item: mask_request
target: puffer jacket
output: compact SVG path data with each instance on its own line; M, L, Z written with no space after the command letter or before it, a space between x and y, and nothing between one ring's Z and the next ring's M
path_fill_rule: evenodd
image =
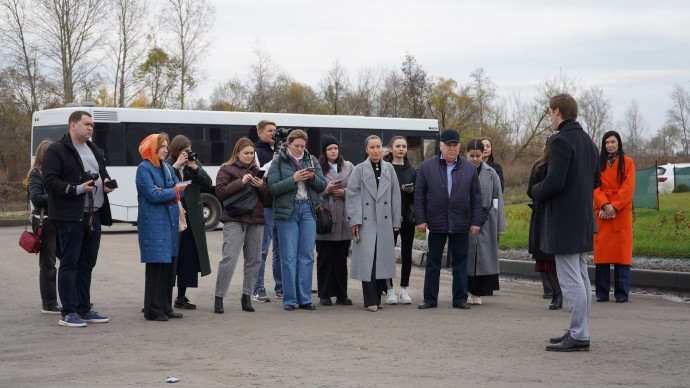
M258 171L256 167L250 169L238 161L234 164L221 166L217 174L215 194L221 203L227 198L245 188L250 182L245 185L242 181L242 177L247 174L255 176ZM263 203L266 199L268 194L267 186L265 184L259 189L254 188L258 194L258 199L253 212L238 216L230 216L224 209L219 220L224 223L231 222L239 222L249 224L265 224L263 208Z
M468 233L471 225L481 226L483 222L482 199L477 170L473 164L461 157L457 157L457 163L451 172L452 180L452 187L450 199L447 190L447 170L446 163L441 154L423 161L418 171L414 189L415 216L417 225L426 223L429 230L435 233Z
M273 215L275 220L288 220L292 215L294 208L294 203L297 192L298 186L293 179L293 175L297 170L293 164L288 158L284 149L281 149L278 156L274 160L271 165L268 175L269 192L274 196L273 209ZM322 169L317 160L305 150L304 156L302 160L300 168L315 167L314 179L305 181L309 201L311 205L312 214L316 205L322 201L319 194L325 190L327 183L323 174Z

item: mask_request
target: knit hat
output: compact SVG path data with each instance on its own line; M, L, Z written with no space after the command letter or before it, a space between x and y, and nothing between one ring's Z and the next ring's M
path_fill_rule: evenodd
M322 144L322 153L325 154L326 150L329 146L334 144L340 147L339 141L334 137L330 135L326 135L323 137Z
M149 160L155 167L160 167L160 161L157 155L158 149L158 140L159 134L151 134L142 141L139 146L139 151L141 156L143 160Z

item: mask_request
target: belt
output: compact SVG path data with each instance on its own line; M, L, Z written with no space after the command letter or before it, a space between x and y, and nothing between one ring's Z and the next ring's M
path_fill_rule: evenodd
M307 199L295 199L295 203L307 203L310 201Z

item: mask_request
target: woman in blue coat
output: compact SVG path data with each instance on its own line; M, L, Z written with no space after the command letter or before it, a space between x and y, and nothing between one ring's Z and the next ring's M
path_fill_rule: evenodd
M179 212L178 203L182 196L185 185L181 184L173 172L171 166L164 161L168 153L168 135L164 133L148 135L139 146L139 151L144 161L139 164L136 174L136 184L138 196L138 236L141 255L141 262L146 264L144 315L147 320L166 321L170 318L181 318L183 314L174 312L172 308L173 285L175 277L173 259L177 254Z

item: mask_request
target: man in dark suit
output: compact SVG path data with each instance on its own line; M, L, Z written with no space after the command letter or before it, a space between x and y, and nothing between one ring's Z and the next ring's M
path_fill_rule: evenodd
M573 97L567 94L560 94L551 98L549 105L549 111L552 124L558 130L554 134L549 148L547 173L542 182L535 184L530 191L530 197L544 203L544 208L540 241L541 250L555 256L558 277L564 296L572 308L570 328L563 336L551 338L546 351L568 351L589 350L589 342L590 336L588 322L591 305L591 285L587 271L586 252L593 250L593 233L595 233L595 224L593 204L593 191L599 184L598 152L594 143L576 120L578 111L577 103Z

